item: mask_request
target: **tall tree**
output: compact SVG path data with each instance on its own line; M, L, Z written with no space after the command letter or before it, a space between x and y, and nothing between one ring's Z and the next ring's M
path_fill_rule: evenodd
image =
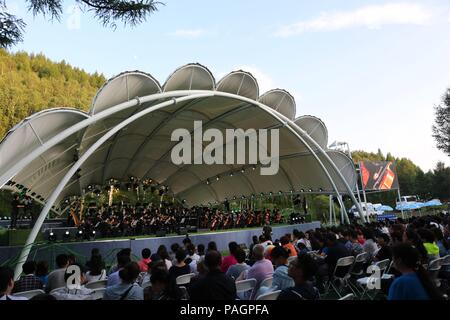
M450 156L450 89L448 89L444 95L442 99L442 104L435 107L435 123L432 128L433 132L433 136L437 144L437 148L441 150L445 153Z
M158 10L158 7L163 3L153 0L74 0L81 11L85 11L92 12L97 19L105 26L117 27L116 23L119 21L126 25L134 26L145 21L150 14ZM7 12L6 0L0 0L0 47L5 48L11 47L23 40L23 33L26 25L24 21L20 18ZM63 11L63 0L25 0L28 5L28 9L35 15L42 15L50 17L51 19L60 21Z

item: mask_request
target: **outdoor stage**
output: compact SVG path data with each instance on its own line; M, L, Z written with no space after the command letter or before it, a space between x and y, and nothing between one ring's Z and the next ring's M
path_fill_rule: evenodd
M139 256L142 248L150 248L152 252L156 252L158 246L163 244L169 249L171 244L176 242L181 244L185 236L154 237L130 239L104 240L89 241L46 244L36 244L32 249L29 258L36 261L43 260L47 260L51 268L57 254L70 252L75 254L82 259L88 259L92 248L98 248L108 264L115 259L115 252L122 248L131 248L133 254ZM228 250L228 242L235 241L239 244L244 243L248 246L252 241L252 236L262 234L262 228L250 228L242 230L200 233L188 234L194 244L204 244L205 246L211 241L215 241L220 251ZM272 227L273 239L278 239L286 233L291 233L295 228L303 232L320 227L320 222L316 221L309 223L288 225ZM11 246L9 247L0 247L0 264L7 262L12 262L20 253L22 246Z

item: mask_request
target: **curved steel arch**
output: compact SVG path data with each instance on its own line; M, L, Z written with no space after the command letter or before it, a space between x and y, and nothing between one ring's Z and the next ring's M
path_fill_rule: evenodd
M63 178L50 196L40 214L28 237L20 255L15 270L14 279L18 279L22 271L21 269L23 264L27 259L32 246L43 223L49 211L59 195L69 181L76 172L87 159L105 142L126 126L131 123L156 109L175 104L182 101L204 97L208 97L214 95L211 93L202 93L204 94L192 95L183 97L164 102L143 110L140 112L128 118L115 126L98 140L84 152Z
M92 145L79 159L66 174L49 198L25 244L24 248L20 256L18 265L16 266L15 279L20 275L21 266L26 259L39 230L52 205L56 200L62 190L79 167L105 142L124 127L145 115L159 109L179 102L218 95L246 101L259 107L279 121L284 124L288 124L287 128L304 144L314 157L321 167L339 198L339 191L329 173L327 169L317 155L301 135L294 130L295 124L287 118L266 106L250 99L222 92L203 90L199 90L194 93L191 91L185 92L170 92L174 96L185 96L160 103L147 108L127 119L115 126ZM26 166L25 161L34 156L39 156L39 152L43 153L54 144L75 133L88 125L109 115L122 110L142 103L160 99L162 94L154 94L154 95L133 99L136 101L129 101L118 105L98 114L99 116L95 118L95 115L79 124L73 126L62 132L48 141L43 145L32 152L21 161L14 168L20 165ZM316 146L336 172L351 195L354 194L345 179L333 162L322 148L300 128L296 129ZM353 195L352 200L360 211L360 208Z

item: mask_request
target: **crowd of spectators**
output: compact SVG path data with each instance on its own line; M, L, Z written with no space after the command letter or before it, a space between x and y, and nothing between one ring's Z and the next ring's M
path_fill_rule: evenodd
M72 256L60 253L56 258L56 269L48 274L48 263L28 261L23 265L23 275L14 283L12 271L7 267L0 267L0 299L23 299L13 294L42 288L46 293L38 295L32 299L82 300L96 298L87 284L105 279L105 288L101 298L108 300L177 300L181 299L200 300L217 299L221 300L254 299L262 294L279 291L278 300L316 300L326 298L328 293L327 285L332 279L339 259L364 253L366 266L385 260L392 261L389 273L393 276L384 282L380 295L388 300L443 299L447 293L450 271L446 265L439 272L439 286L426 268L433 260L450 255L450 215L438 215L404 220L377 222L362 225L356 224L317 229L304 232L296 230L277 239L272 239L270 233L265 232L259 237L253 237L251 244L228 243L228 251L223 257L216 243L195 244L186 236L182 244L174 243L169 249L162 245L153 253L148 247L142 250L139 261L133 261L131 249L122 249L117 253L115 263L107 269L99 250L93 248L91 258L82 265ZM256 281L255 289L247 293L237 292L237 284L248 279ZM191 280L179 285L176 279L188 274ZM69 289L68 283L74 279L79 285ZM73 272L74 267L81 271L79 275ZM272 279L266 286L267 279Z

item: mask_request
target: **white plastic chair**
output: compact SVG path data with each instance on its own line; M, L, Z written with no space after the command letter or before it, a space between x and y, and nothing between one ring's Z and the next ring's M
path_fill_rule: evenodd
M95 281L87 283L85 286L88 289L95 289L106 288L107 284L107 280L97 280L99 281Z
M190 283L192 277L196 276L195 275L194 273L189 273L191 274L187 274L179 276L176 279L176 284L179 285L185 285Z
M43 290L39 289L34 289L36 290L32 290L20 292L13 294L13 296L24 297L30 299L37 295L41 294L45 294L45 292Z
M376 292L374 296L369 296L368 292L375 289L374 287L368 286L369 282L372 281L377 280L373 278L375 277L364 277L357 280L358 285L362 288L363 288L363 292L361 296L361 300L367 293L367 296L371 299L375 298L376 294ZM383 279L385 271L389 268L391 263L389 259L384 259L386 260L379 261L373 264L373 266L379 270L380 282L382 278Z
M250 298L253 294L254 291L256 287L257 282L256 279L252 278L250 279L236 281L236 293L241 297L245 297Z
M269 292L258 296L256 299L256 300L261 301L273 300L277 300L278 297L281 292L281 290L277 290L275 291Z
M341 297L341 290L348 285L348 280L350 277L350 273L355 260L355 256L346 256L348 257L343 257L337 260L337 262L333 274L327 284L326 288L326 292L329 292L330 286L339 297ZM339 286L336 286L334 282L339 281Z
M339 299L337 300L354 300L355 296L353 293L351 293L346 295L343 297L342 297Z
M104 293L106 289L107 288L96 288L98 289L93 289L92 296L93 294L94 300L98 300L103 299Z
M288 264L289 264L297 258L297 256L292 256L288 257L287 262L288 260Z
M66 289L66 287L58 287L60 288L56 288L50 291L49 294L51 295L58 291L60 291L62 289Z
M265 279L261 282L260 287L271 287L273 282L273 277L270 277Z
M440 271L442 266L442 262L444 262L444 258L439 258L431 261L428 266L427 270L430 276L434 282L437 287L440 287L441 283L439 279L438 278L439 271Z

